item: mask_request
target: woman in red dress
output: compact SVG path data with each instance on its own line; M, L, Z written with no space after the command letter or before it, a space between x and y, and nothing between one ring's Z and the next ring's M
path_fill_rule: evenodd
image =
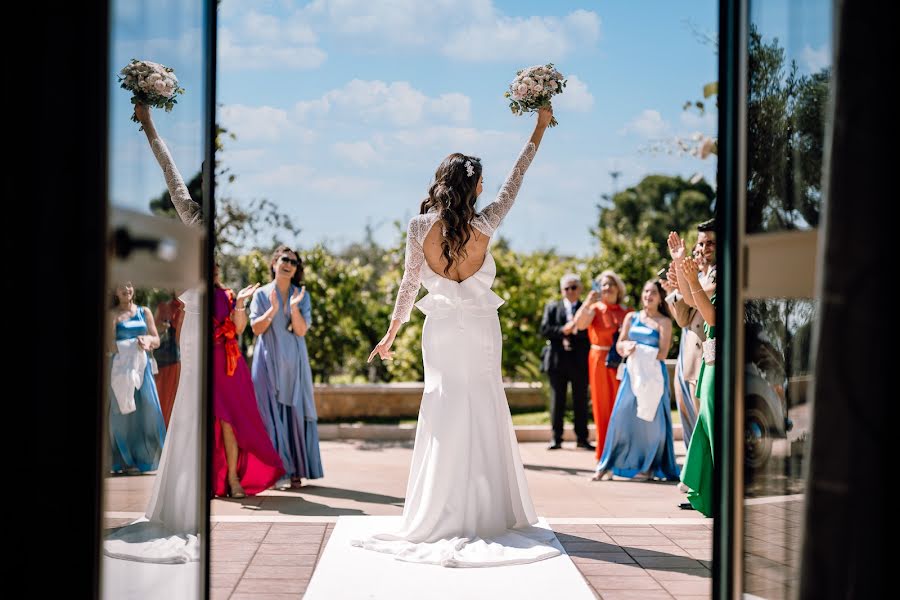
M614 336L618 334L628 309L620 305L625 295L624 283L618 275L611 270L606 270L597 277L591 291L575 316L576 327L580 330L587 329L591 347L588 360L589 378L593 416L596 429L596 458L599 460L605 442L607 429L620 382L616 377L617 369L605 366L610 348L615 346Z
M214 269L214 312L213 317L214 339L213 365L214 369L213 402L215 421L215 442L212 471L214 493L218 496L229 495L233 498L242 498L248 495L254 495L272 486L284 472L282 460L272 444L259 412L250 372L239 346L238 338L248 322L245 304L252 296L258 285L247 286L235 297L234 292L220 285L218 267Z

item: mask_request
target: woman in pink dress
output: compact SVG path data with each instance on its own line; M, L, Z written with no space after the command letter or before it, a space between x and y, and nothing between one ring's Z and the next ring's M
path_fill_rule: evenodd
M242 498L248 495L254 495L272 486L284 473L282 461L272 444L260 415L249 370L240 349L238 338L248 322L245 303L252 296L259 284L248 286L240 291L236 298L231 290L222 287L219 281L219 272L216 266L214 273L214 309L213 318L214 340L213 363L214 372L213 401L215 421L215 443L212 471L214 493L218 496L229 495L233 498Z

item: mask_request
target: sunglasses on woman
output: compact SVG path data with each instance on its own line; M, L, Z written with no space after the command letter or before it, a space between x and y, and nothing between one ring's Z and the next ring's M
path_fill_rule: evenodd
M287 256L281 256L279 259L280 262L286 263L296 267L299 266L300 262L299 260L294 259Z

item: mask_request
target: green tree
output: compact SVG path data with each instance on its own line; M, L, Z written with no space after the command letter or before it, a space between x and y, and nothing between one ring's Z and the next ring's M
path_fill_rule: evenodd
M818 225L821 200L821 174L824 138L824 128L830 70L826 69L809 76L799 76L796 62L787 63L784 50L776 39L766 43L754 27L750 32L748 55L748 80L749 94L747 112L749 139L753 142L748 146L747 231L779 230Z
M619 192L602 204L598 205L599 213L598 225L591 232L603 244L600 232L607 230L632 238L648 238L656 247L659 255L668 256L666 241L669 231L685 232L694 228L696 224L713 217L712 205L715 194L711 186L703 180L693 183L678 177L656 174L646 176L636 185Z
M371 292L363 285L371 276L372 267L361 263L360 259L343 260L329 252L325 246L318 244L311 249L302 253L305 265L305 286L312 302L313 320L307 340L314 377L317 381L327 382L336 374L358 374L366 371L365 362L368 351L365 341L366 337L362 330L370 319L371 305Z
M505 239L501 238L492 247L491 252L497 265L497 273L493 289L506 303L498 310L503 338L502 373L506 380L527 381L540 380L540 351L545 342L540 333L540 324L546 303L560 298L559 280L564 273L576 272L585 280L588 275L583 262L571 257L559 256L550 250L526 253L512 251Z

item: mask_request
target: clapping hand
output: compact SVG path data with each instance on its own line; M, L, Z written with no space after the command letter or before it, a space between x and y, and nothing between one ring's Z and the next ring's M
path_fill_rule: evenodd
M699 269L694 259L690 257L686 257L681 263L682 272L689 282L693 282L698 280Z
M670 265L668 270L666 274L666 283L663 284L664 288L671 293L671 291L678 290L679 288L677 276L674 260ZM665 285L668 284L668 287Z
M295 290L290 299L290 308L292 309L298 306L301 301L305 295L305 286L302 286L299 291Z
M680 237L677 232L671 231L667 241L670 253L673 259L678 262L685 257L685 246L684 242Z
M238 307L242 307L246 300L250 298L254 293L260 284L256 282L256 284L249 285L242 289L238 292L236 300L236 304Z

